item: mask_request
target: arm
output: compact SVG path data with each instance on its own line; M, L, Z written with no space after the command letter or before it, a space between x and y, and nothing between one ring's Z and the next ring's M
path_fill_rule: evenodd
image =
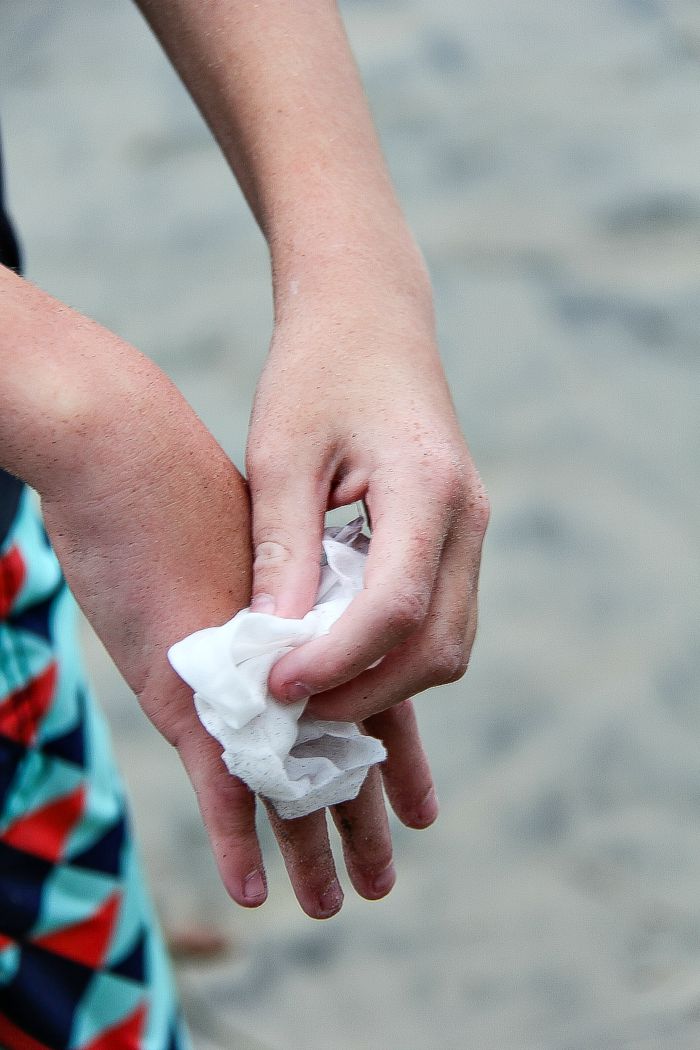
M259 0L138 0L140 5L216 135L268 240L272 263L276 323L271 348L256 394L248 446L255 554L253 589L259 608L290 616L303 614L312 604L318 573L316 558L325 508L364 498L372 515L373 535L364 591L327 637L288 654L274 667L269 684L280 700L321 693L311 704L316 715L354 720L374 714L431 685L456 679L464 672L475 633L477 578L489 505L459 430L436 348L430 288L425 269L396 202L335 3L330 0ZM386 657L376 670L367 670L381 655Z
M220 748L198 723L190 691L171 670L165 655L170 644L194 630L227 620L249 600L251 576L248 493L244 480L167 378L135 349L0 266L0 465L34 486L41 495L47 527L74 594L151 721L178 752L195 789L223 882L233 898L247 907L261 904L266 896L264 869L255 829L255 799L244 785L229 775L220 759ZM394 881L390 871L391 843L376 773L357 800L336 811L350 877L359 893L370 898L386 895ZM273 822L299 903L311 916L325 917L336 912L342 901L322 813L285 825ZM392 754L384 778L398 814L415 827L428 823L419 805L431 781L415 728L391 723L376 726Z
M189 691L166 663L166 647L192 629L225 620L248 601L250 581L248 494L242 478L165 376L135 349L0 266L0 464L39 490L46 523L70 587L154 725L179 752L198 795L224 882L232 896L242 904L263 903L264 884L259 885L257 898L249 897L250 875L263 869L253 822L254 800L227 776L215 745L198 724ZM235 817L227 828L223 821L227 804Z

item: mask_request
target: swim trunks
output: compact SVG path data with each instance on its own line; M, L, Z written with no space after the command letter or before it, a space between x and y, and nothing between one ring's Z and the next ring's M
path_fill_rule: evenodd
M0 1049L15 1050L180 1050L190 1044L181 1020L163 942L146 889L129 822L123 787L113 758L107 727L91 696L81 669L76 634L76 608L42 524L36 495L12 476L0 471ZM0 261L19 268L19 254L0 197Z

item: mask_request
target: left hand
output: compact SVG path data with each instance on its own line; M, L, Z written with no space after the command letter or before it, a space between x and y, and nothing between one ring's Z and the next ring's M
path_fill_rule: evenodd
M389 755L381 767L372 767L357 799L334 806L330 811L342 844L345 865L352 884L359 895L370 900L383 898L392 889L396 877L392 859L392 845L382 791L382 783L396 815L408 827L419 829L428 827L437 818L438 806L429 766L420 741L411 701L366 721L364 727L367 732L383 741ZM312 917L325 918L335 914L341 906L343 897L336 875L326 827L326 812L322 810L301 818L283 822L268 803L267 811L296 895L303 910Z

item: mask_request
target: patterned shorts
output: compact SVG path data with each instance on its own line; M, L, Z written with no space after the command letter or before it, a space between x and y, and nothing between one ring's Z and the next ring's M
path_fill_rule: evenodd
M123 788L112 757L107 728L86 687L76 648L75 606L44 532L32 492L23 490L12 524L0 545L0 1047L11 1050L180 1050L190 1045L178 1015L167 958L144 884L127 817Z

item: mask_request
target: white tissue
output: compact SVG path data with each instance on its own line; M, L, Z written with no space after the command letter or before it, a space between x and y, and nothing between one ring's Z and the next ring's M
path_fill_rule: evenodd
M288 706L274 701L266 685L272 666L285 652L327 633L362 587L367 540L361 531L363 522L359 519L341 528L326 528L323 541L324 559L315 606L302 620L285 619L245 609L224 625L198 631L172 646L167 655L174 670L193 689L196 709L203 726L224 747L222 758L230 773L242 779L254 792L270 800L281 818L291 819L356 797L370 767L387 757L382 742L361 733L355 724L320 720L304 716L305 699Z

